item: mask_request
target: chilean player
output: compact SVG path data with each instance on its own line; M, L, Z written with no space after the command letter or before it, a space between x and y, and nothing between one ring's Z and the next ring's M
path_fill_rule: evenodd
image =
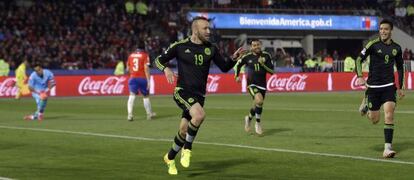
M136 96L139 91L143 96L143 102L144 106L147 116L147 120L149 120L156 115L153 111L152 113L151 105L149 97L150 80L149 57L148 53L143 50L139 48L134 52L129 55L128 60L127 67L130 77L128 84L130 93L127 105L128 115L127 120L132 122L134 117L133 112L134 103Z
M32 115L28 115L23 118L26 120L43 120L43 114L47 104L48 97L48 93L55 85L54 75L53 74L50 70L44 69L42 67L38 62L34 67L34 72L32 72L29 78L28 85L29 83L29 88L32 93L32 95L36 102L37 106L37 111Z

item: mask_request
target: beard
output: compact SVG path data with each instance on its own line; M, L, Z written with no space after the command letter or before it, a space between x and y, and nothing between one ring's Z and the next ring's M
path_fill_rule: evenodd
M199 33L197 33L197 37L203 42L209 42L209 37L205 37Z

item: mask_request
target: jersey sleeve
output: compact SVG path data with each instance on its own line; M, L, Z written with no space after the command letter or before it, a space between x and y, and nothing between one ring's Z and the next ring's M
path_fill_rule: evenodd
M396 61L396 66L398 74L399 89L404 89L405 87L405 75L404 62L402 56L402 51L400 47L396 56L395 63Z
M48 71L48 82L47 80L49 88L54 87L56 84L53 73L50 71Z
M366 45L360 53L360 54L356 60L356 72L358 77L362 77L362 64L371 53L372 49L372 45L376 42L378 42L379 39L375 39L367 43Z
M236 66L235 71L235 78L237 78L239 76L241 69L243 66L244 65L246 64L246 59L245 61L246 57L245 59L246 56L244 56L240 58L237 62L235 66Z
M34 78L35 74L34 73L36 72L34 72L30 75L28 83L29 87L34 88L35 84L35 79L34 81L35 77Z
M154 62L155 65L159 70L164 71L166 63L177 56L177 52L176 51L177 47L177 43L173 43L175 44L170 45L168 49L162 54L157 57Z
M226 56L226 57L219 53L219 48L218 50L217 46L213 46L214 50L214 55L213 60L215 64L219 67L222 72L227 72L231 69L233 68L236 63L236 61L231 60L231 58Z
M273 74L274 72L274 66L272 62L270 54L266 53L265 52L266 57L265 55L265 62L262 64L261 64L265 69L268 73Z
M235 66L236 66L234 73L234 78L235 78L239 77L241 69L245 64L246 66L247 60L247 56L250 54L248 53L246 54L245 54L241 57L240 57Z

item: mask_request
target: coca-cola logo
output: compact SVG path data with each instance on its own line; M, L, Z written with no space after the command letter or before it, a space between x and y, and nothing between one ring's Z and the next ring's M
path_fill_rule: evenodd
M208 77L207 84L206 88L207 92L217 92L219 84L218 82L220 78L220 76L216 75L209 75Z
M306 86L306 79L308 76L304 74L293 74L289 77L284 77L286 78L279 77L276 75L272 75L269 79L267 83L267 90L272 91L301 91L305 90Z
M0 82L0 96L15 96L16 94L18 89L17 88L15 85L15 83L16 83L14 78L7 78L2 82Z
M352 90L362 89L366 89L366 86L364 85L358 85L357 81L358 77L356 75L352 78L351 83L350 85Z
M86 95L90 94L97 95L111 95L122 94L123 92L124 87L124 83L126 80L126 78L122 76L118 77L117 76L113 76L109 77L104 80L92 80L92 78L88 76L83 79L80 83L78 88L78 92L82 95Z

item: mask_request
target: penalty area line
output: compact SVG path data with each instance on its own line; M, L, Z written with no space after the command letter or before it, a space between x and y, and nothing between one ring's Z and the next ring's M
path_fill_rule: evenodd
M246 149L259 150L275 152L290 153L301 154L315 156L319 156L339 158L370 161L377 162L400 164L414 165L414 162L386 159L373 158L360 156L345 155L339 154L325 153L306 151L293 150L277 148L270 148L253 146L221 143L209 142L203 142L197 141L196 144L210 145L226 147ZM83 132L73 131L54 129L32 128L21 127L7 126L0 125L0 128L4 129L23 130L42 132L60 133L67 134L81 135L90 136L102 137L113 138L125 139L146 141L161 142L170 142L173 140L168 139L154 138L140 137L120 135L116 135L99 133Z

